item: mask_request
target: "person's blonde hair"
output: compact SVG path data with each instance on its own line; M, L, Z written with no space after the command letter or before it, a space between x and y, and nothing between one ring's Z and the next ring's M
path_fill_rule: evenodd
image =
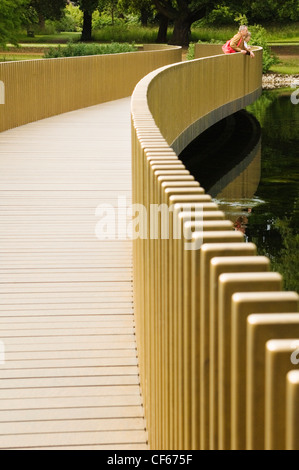
M239 32L243 31L248 28L247 27L246 25L241 25L239 28Z

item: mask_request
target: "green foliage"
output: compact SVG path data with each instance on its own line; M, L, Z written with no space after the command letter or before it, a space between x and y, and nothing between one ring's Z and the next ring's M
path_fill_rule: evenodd
M44 26L41 28L35 28L35 33L42 33L48 35L53 35L60 31L59 27L58 26L59 24L60 23L52 20L46 20Z
M224 25L234 24L234 21L236 14L229 6L223 5L217 5L211 12L207 17L206 20L207 24Z
M60 21L56 22L56 30L58 31L73 32L77 32L82 30L83 22L83 13L78 6L73 6L72 4L68 4L64 10L64 14Z
M152 0L118 0L118 7L121 12L124 12L125 16L130 15L137 19L138 23L140 23L144 26L146 26L150 23L154 22L156 11Z
M101 14L97 11L95 11L93 15L92 22L92 26L93 30L97 30L107 26L122 26L126 27L126 22L124 18L119 18L117 17L113 19L113 23L112 24L112 19L110 15L106 13Z
M299 5L298 0L264 0L262 1L255 1L251 2L250 9L251 15L253 20L261 22L286 21L299 21Z
M298 290L299 284L299 260L298 256L299 246L299 234L296 229L297 228L292 227L292 218L284 218L282 219L276 219L275 226L278 230L280 234L282 242L282 247L276 259L272 261L273 266L273 270L278 270L283 276L285 289L294 291Z
M78 3L81 10L81 11L86 12L87 12L90 14L92 14L97 8L99 4L99 0L80 0L76 3Z
M85 56L94 55L111 54L129 52L133 52L137 50L136 46L133 44L124 43L124 44L117 43L105 44L89 44L79 43L77 44L70 43L65 47L59 46L55 48L51 48L45 53L44 58L59 58L66 57Z
M0 46L5 47L7 43L17 44L18 40L18 34L20 30L23 25L27 20L26 16L28 5L28 0L0 0Z
M66 4L66 0L50 0L52 1L44 0L30 0L30 4L36 11L39 17L43 17L45 19L57 20L61 18L63 9L65 8Z
M188 52L186 56L186 59L189 60L193 60L195 56L195 45L194 43L190 43L189 45Z
M243 25L247 25L248 24L248 20L246 15L241 13L237 13L234 19L234 20L239 26Z
M212 43L214 41L220 42L224 43L236 33L236 26L221 26L217 27L209 25L204 25L197 21L194 25L191 31L191 40L194 42L199 42L199 41Z
M255 25L253 26L249 26L249 30L252 35L252 39L250 43L252 45L263 47L263 73L267 73L271 67L279 62L278 57L273 53L272 53L267 40L267 36L265 28L260 25Z

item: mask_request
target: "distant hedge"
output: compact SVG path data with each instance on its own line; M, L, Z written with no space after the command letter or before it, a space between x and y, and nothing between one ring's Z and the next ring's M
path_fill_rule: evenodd
M47 50L44 55L44 58L60 58L64 57L87 56L92 55L113 54L118 53L133 52L138 50L135 44L121 43L99 44L73 43L69 43L64 47L59 45L58 47L52 47Z

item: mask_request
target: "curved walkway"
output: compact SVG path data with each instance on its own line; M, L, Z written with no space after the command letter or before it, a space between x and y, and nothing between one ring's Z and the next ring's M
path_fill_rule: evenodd
M132 243L126 240L104 241L96 238L95 228L99 218L94 214L98 204L116 204L118 196L125 196L129 204L131 196L130 99L128 98L57 116L1 133L0 140L0 344L5 350L4 364L0 366L0 449L147 449L147 439L140 391L134 326L132 280Z

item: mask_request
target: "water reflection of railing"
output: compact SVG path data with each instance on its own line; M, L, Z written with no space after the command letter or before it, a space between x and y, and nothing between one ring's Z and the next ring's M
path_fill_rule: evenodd
M185 229L185 237L163 239L164 220L160 220L159 234L157 238L135 239L134 244L134 296L137 336L145 407L151 448L158 449L255 449L298 448L298 426L290 413L296 411L298 419L299 379L286 373L295 367L290 360L294 343L290 340L299 334L298 294L292 292L282 292L282 276L270 271L270 262L268 258L256 255L256 246L251 243L244 243L242 232L233 230L233 224L228 225L218 207L188 173L173 150L179 152L201 132L224 117L244 107L247 102L255 100L260 95L262 74L261 50L257 50L255 61L238 54L213 57L167 68L154 72L141 81L135 90L132 101L133 147L133 202L143 205L149 213L152 204L165 204L172 208L170 219ZM192 241L199 249L188 251L184 248L186 240ZM285 343L267 343L271 338L290 339ZM202 222L194 221L194 214L201 207ZM189 209L188 215L182 213L186 205Z
M244 159L244 160L237 165L227 173L215 184L209 188L209 194L218 199L229 199L233 200L244 199L251 199L254 195L259 185L261 172L261 139L254 148Z

